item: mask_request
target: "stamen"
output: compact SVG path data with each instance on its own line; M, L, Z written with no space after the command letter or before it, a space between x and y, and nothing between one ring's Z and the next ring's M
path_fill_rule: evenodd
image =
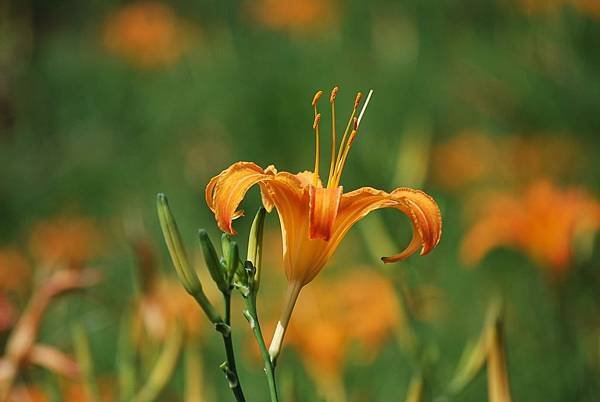
M320 147L319 138L319 127L320 115L317 110L317 103L323 94L323 91L318 91L315 95L313 99L312 104L314 111L315 119L313 124L313 128L315 131L315 145L316 149L315 154L314 179L314 185L316 186L318 182L319 176Z
M341 176L341 173L345 164L346 158L352 144L357 134L357 119L356 116L353 120L353 129L343 150L340 148L339 156L339 160L336 166L335 173L333 177L333 186L335 187L339 184L339 180Z
M332 185L337 186L341 178L341 175L349 153L351 147L357 135L357 131L373 92L373 90L370 90L364 105L359 115L358 119L356 118L353 119L354 127L353 131L351 133L347 143L344 148L344 153L340 152L341 156L340 160L337 164L333 179ZM357 102L355 102L355 106L354 110L356 110L360 99L357 95Z
M313 125L313 129L318 130L318 126L320 121L321 115L322 114L317 114L315 117Z
M346 148L345 147L344 152L339 169L337 171L337 176L335 177L336 183L336 184L340 182L342 172L348 156L349 152L350 149L357 135L357 131L355 128L350 135Z
M330 102L333 104L335 101L337 94L338 90L339 92L339 87L337 86L335 86L332 91L330 98Z
M328 182L328 188L335 187L337 184L334 179L337 174L337 170L341 160L342 156L342 151L344 148L348 133L350 129L350 125L354 122L356 112L360 103L362 97L362 93L358 92L356 96L352 112L350 118L348 122L342 138L334 167L334 171L332 175L332 180Z
M340 87L335 86L332 91L330 97L331 108L332 118L332 130L331 153L331 157L330 168L328 178L328 184L331 182L334 171L336 156L336 149L337 143L336 145L337 140L336 135L336 125L335 104L335 100Z
M312 101L312 106L315 107L317 103L323 94L323 91L319 90L314 96L313 100Z
M355 99L354 108L357 109L359 104L360 104L361 99L363 94L360 92L358 92L356 97Z

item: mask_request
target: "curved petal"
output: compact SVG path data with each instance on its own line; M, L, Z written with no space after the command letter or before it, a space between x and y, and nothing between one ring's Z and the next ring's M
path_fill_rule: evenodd
M403 200L407 205L408 209L414 217L412 220L414 228L420 231L423 241L421 255L429 253L440 241L442 228L442 220L440 211L438 206L434 199L429 195L422 191L409 188L399 188L392 191L391 196L395 199Z
M237 162L210 180L205 191L205 196L207 204L214 213L219 228L223 231L233 235L236 233L232 226L232 221L238 217L243 216L244 212L237 209L250 187L273 176L267 173L259 166L251 162Z
M408 246L401 252L392 256L381 258L386 263L395 262L406 258L421 249L421 255L428 254L440 241L442 224L441 214L437 205L433 198L421 191L408 188L399 188L389 193L369 187L365 187L343 195L341 201L338 216L331 241L337 245L351 227L355 223L373 211L382 208L392 208L400 210L410 218L413 228L413 237Z

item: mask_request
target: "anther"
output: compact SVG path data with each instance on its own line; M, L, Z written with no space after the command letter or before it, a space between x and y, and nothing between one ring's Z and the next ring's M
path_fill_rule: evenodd
M312 101L312 106L315 107L318 101L321 97L323 95L323 91L319 90L315 95Z
M357 109L359 105L363 95L361 92L358 92L356 96L354 105L354 109Z
M314 121L313 125L313 129L317 129L318 126L320 121L321 115L320 113L316 115Z
M350 149L357 135L357 129L354 129L350 135L347 146L348 150Z
M335 102L336 97L339 90L339 87L337 86L335 86L332 91L330 97L330 102L333 103Z

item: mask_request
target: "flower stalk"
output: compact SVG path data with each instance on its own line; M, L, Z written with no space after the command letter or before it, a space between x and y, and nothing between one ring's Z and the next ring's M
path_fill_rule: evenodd
M301 282L290 282L288 285L285 305L278 323L272 340L269 349L269 353L272 364L275 366L283 344L283 340L295 305L302 287Z
M257 296L259 288L262 257L262 249L264 228L264 224L266 213L266 209L260 208L253 221L250 232L248 242L247 260L244 267L247 274L248 295L244 297L246 308L243 313L245 317L248 321L258 345L264 364L264 369L267 379L271 402L278 402L278 394L275 376L274 366L271 360L262 332L258 315L257 306Z

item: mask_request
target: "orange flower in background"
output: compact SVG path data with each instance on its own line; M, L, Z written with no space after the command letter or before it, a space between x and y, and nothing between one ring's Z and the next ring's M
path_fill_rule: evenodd
M15 321L17 317L17 312L15 307L11 300L4 295L5 294L0 293L0 332L3 332L11 328Z
M532 14L536 13L554 11L564 6L573 6L577 11L595 18L600 18L600 3L596 0L519 0L519 4L524 11Z
M548 269L552 279L560 279L566 274L572 262L574 240L581 235L592 233L600 229L600 203L581 188L562 189L548 181L542 180L529 187L524 193L519 195L502 193L489 198L482 204L482 208L474 218L475 222L464 237L461 250L462 259L468 264L475 264L482 260L489 251L500 246L507 246L522 250L541 266Z
M583 171L586 163L585 153L582 145L568 136L545 133L524 136L520 135L511 135L497 136L474 130L465 130L433 148L431 167L432 177L436 184L449 191L462 192L466 187L508 183L519 185L531 183L542 176L559 179L569 178L578 173Z
M320 26L324 27L331 23L336 16L335 3L331 0L259 0L248 3L248 7L253 18L263 25L276 30L293 31L302 31L309 32Z
M69 381L63 388L63 400L66 402L99 402L90 398L86 385L80 380L78 381ZM117 400L114 390L119 388L114 379L103 377L105 378L99 378L95 380L98 384L99 400L108 402Z
M43 318L50 304L58 297L67 293L87 288L97 283L99 277L97 272L89 270L76 271L72 270L60 270L52 273L33 293L26 307L9 335L4 352L4 356L0 357L0 401L7 400L22 370L29 365L36 365L47 369L55 373L71 378L77 377L80 373L77 364L73 359L56 348L42 343L38 343L38 337Z
M22 295L26 292L31 278L31 271L28 262L22 254L15 247L6 247L0 249L0 332L4 332L12 327L18 317L18 313L16 305L10 296L15 294Z
M337 280L332 292L336 299L337 307L332 310L337 317L342 320L344 331L350 338L359 342L366 350L374 355L390 336L394 330L405 325L403 314L395 291L389 280L366 267L361 271L357 271L350 274L344 274L343 278Z
M13 389L8 397L7 402L48 402L51 400L45 394L42 390L37 387L33 386L25 386L21 385Z
M0 249L0 291L21 293L27 289L31 275L31 270L28 262L24 256L14 247L6 247Z
M600 18L600 3L596 0L572 0L572 4L577 10L590 16L596 18Z
M353 270L325 283L317 282L308 287L302 303L297 306L295 318L290 326L287 344L296 349L311 375L322 390L330 396L329 400L344 400L334 395L340 392L339 386L347 353L353 343L360 345L370 358L374 357L385 343L391 338L395 330L404 325L404 318L394 289L388 280L375 272L366 270Z
M467 185L478 182L490 175L493 169L497 155L496 145L490 136L481 133L476 131L466 131L456 135L444 143L437 146L433 151L431 166L432 173L436 182L442 187L452 191L455 191Z
M344 194L340 181L351 146L356 138L362 117L372 92L368 96L360 114L356 117L362 94L358 93L338 151L336 152L335 100L338 88L334 87L330 99L333 119L331 160L327 184L323 185L320 178L319 115L316 104L324 92L318 91L312 102L315 117L313 127L316 138L316 153L314 170L293 174L286 172L278 172L272 165L264 169L251 162L237 162L211 179L206 188L205 196L208 206L214 213L219 228L226 233L235 234L232 224L233 220L243 215L243 211L236 210L249 188L256 184L260 186L264 206L269 211L276 207L280 221L283 245L283 263L289 284L287 305L272 345L272 358L278 354L288 321L301 288L312 280L321 270L333 254L346 234L353 225L371 212L383 208L394 208L410 217L413 229L413 238L404 251L389 257L381 258L386 263L397 262L421 250L421 255L425 255L437 245L440 239L442 225L440 211L434 199L422 191L409 188L398 188L389 193L369 187L364 187Z
M178 282L166 279L160 279L155 281L153 286L141 298L137 309L139 322L138 333L141 329L153 339L161 340L165 339L176 322L182 322L187 335L196 337L201 334L204 322L199 314L190 314L190 312L195 311L197 305L193 298L182 288Z
M190 24L180 19L169 6L158 2L150 1L143 1L125 6L107 20L104 33L104 44L109 51L137 66L145 68L159 67L177 62L189 46L191 28Z
M530 13L534 13L545 12L555 10L559 8L563 5L570 0L518 0L519 5L525 12Z
M30 248L33 255L44 266L54 268L60 268L81 269L93 258L99 255L102 239L101 235L96 223L90 218L75 216L63 216L41 222L34 227L30 240Z
M155 247L144 231L131 231L128 235L130 244L135 256L141 291L140 297L136 300L135 311L135 318L133 324L133 334L136 341L141 343L147 335L151 340L165 341L171 334L174 327L181 325L188 336L196 338L203 332L203 321L201 316L196 314L189 314L198 306L194 300L178 282L162 275L158 266Z

